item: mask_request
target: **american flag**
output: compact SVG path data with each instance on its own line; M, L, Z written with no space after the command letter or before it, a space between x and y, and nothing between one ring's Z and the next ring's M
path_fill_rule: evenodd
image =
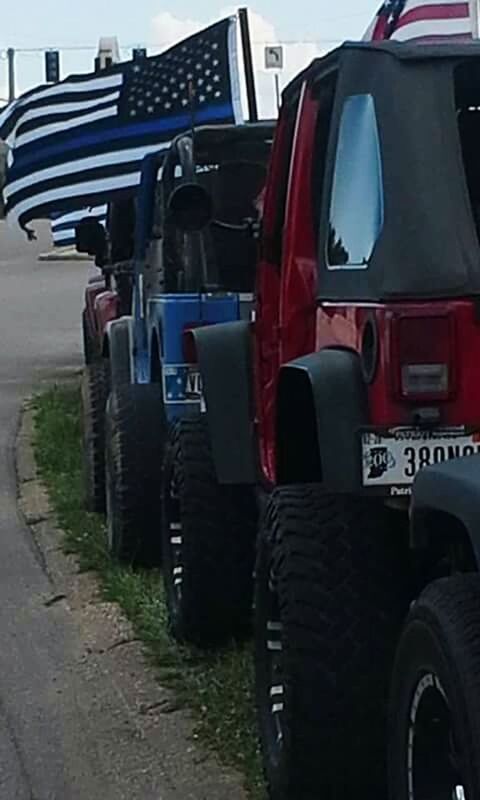
M96 74L73 76L56 85L35 89L20 98L0 114L0 137L10 145L10 161L4 193L7 216L17 220L23 228L33 219L50 218L54 212L64 213L110 201L120 192L135 191L140 179L141 162L146 155L168 147L174 137L192 125L241 122L242 117L237 56L237 18L232 16L191 37L158 56L115 66Z
M107 205L102 205L97 207L79 210L64 214L57 214L52 217L51 227L54 246L58 248L63 247L70 247L74 246L76 241L75 230L77 224L83 219L88 217L98 220L102 225L106 225L107 213Z
M476 16L473 12L474 0L467 2L457 2L453 0L387 0L383 4L366 33L363 39L370 41L390 39L400 41L414 41L426 43L440 42L446 40L470 40L476 35L474 21Z

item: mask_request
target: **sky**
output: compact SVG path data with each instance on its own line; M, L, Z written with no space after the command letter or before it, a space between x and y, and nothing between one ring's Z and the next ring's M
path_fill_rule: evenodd
M44 82L44 50L50 48L60 49L62 78L72 73L91 71L100 36L117 36L123 58L128 59L132 46L148 46L150 54L155 54L206 25L231 13L237 7L226 5L225 0L164 0L112 0L81 0L77 3L67 0L16 0L4 5L0 33L0 107L7 94L7 73L6 48L16 48L16 81L18 94ZM270 117L275 107L273 75L265 73L263 66L265 45L283 43L285 48L285 68L281 76L282 85L286 83L316 56L327 51L343 40L361 38L379 5L381 0L346 0L341 4L326 0L257 0L249 6L261 115Z

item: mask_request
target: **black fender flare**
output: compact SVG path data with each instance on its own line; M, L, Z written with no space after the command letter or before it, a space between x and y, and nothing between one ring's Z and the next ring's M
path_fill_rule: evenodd
M411 546L415 549L424 549L428 547L433 535L431 521L432 517L442 515L461 524L469 539L478 568L480 564L480 455L473 455L425 468L418 473L413 484L410 514L410 532Z
M219 483L232 485L255 484L257 476L256 463L256 450L253 405L252 331L250 322L242 321L196 328L192 332L201 376L213 457Z
M277 423L277 457L279 482L322 482L328 491L342 493L359 492L362 487L362 468L359 429L368 425L368 394L358 353L347 349L328 348L295 360L284 365L280 371L278 390ZM305 452L310 463L310 469L305 471L305 464L295 464L295 458L305 459ZM298 443L305 439L303 447Z
M110 365L111 387L115 388L132 382L132 377L133 371L132 367L133 347L133 318L129 317L123 317L113 321L107 326L106 336L107 340L104 344L104 355L109 358Z

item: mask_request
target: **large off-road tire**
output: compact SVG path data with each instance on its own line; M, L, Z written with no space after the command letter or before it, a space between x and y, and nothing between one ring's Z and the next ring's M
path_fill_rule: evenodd
M130 342L130 327L125 319L114 321L110 330L109 351L111 389L117 388L121 386L128 385L132 382L131 377L132 370L131 365Z
M187 641L203 647L217 644L233 636L245 634L251 622L251 615L256 522L256 510L253 493L244 487L220 486L217 480L206 421L203 417L181 420L171 430L165 452L163 487L163 538L164 576L171 633L180 641Z
M82 313L82 336L84 356L84 361L87 366L95 360L96 354L95 342L91 334L86 309Z
M355 798L381 798L386 796L386 756L385 735L388 688L395 647L408 606L406 544L400 541L395 521L380 504L329 496L316 486L278 488L272 495L263 520L257 555L255 598L255 657L257 708L265 770L271 798L277 800L351 800Z
M151 566L161 564L161 468L165 435L165 425L161 394L158 385L125 385L114 388L107 401L105 458L106 468L107 525L108 546L113 557L123 562Z
M92 512L103 513L105 508L105 411L108 392L109 380L108 363L103 360L94 361L85 367L82 380L83 446L84 480L86 509Z
M442 579L429 586L412 608L399 645L393 675L389 714L389 800L473 800L480 797L480 577L476 574Z

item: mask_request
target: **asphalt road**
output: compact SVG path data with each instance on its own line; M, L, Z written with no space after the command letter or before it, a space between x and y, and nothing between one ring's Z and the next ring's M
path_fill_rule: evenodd
M131 669L122 688L116 679L119 670L108 668L99 658L85 656L85 643L71 607L63 601L47 607L45 599L52 596L52 586L31 534L17 511L14 449L19 413L24 397L41 384L72 372L82 364L79 320L83 291L90 267L84 263L38 263L36 253L49 247L48 237L42 235L37 245L28 244L22 235L13 233L0 221L0 800L140 800L173 800L212 796L178 789L176 780L170 780L162 760L164 747L140 730L125 698L134 673ZM183 742L178 742L177 754L183 752ZM127 663L120 652L118 664ZM164 728L158 726L157 740Z
M14 445L19 412L25 395L40 384L81 365L79 310L88 267L83 263L38 263L35 254L49 245L45 229L35 245L28 243L22 234L13 232L0 221L0 797L4 800L60 800L101 797L106 787L89 774L96 760L82 743L87 727L79 707L77 717L72 713L79 698L62 698L55 692L55 684L72 649L67 615L59 609L52 615L41 600L49 593L49 582L36 556L29 533L17 513ZM68 739L65 735L65 718L69 716Z
M37 253L50 248L45 228L37 244L29 244L20 233L14 233L0 220L0 800L225 800L245 800L238 776L221 768L192 745L192 726L187 712L169 706L170 693L158 684L152 671L145 668L140 644L133 639L110 640L113 618L117 617L120 628L126 624L113 606L98 603L90 592L78 608L67 599L51 604L55 585L48 573L48 555L43 557L17 508L17 484L15 470L15 439L23 398L43 384L70 374L82 365L80 314L83 290L91 268L84 262L57 263L36 261ZM71 595L75 583L90 578L77 576L72 565L66 579ZM60 553L54 558L66 561Z

